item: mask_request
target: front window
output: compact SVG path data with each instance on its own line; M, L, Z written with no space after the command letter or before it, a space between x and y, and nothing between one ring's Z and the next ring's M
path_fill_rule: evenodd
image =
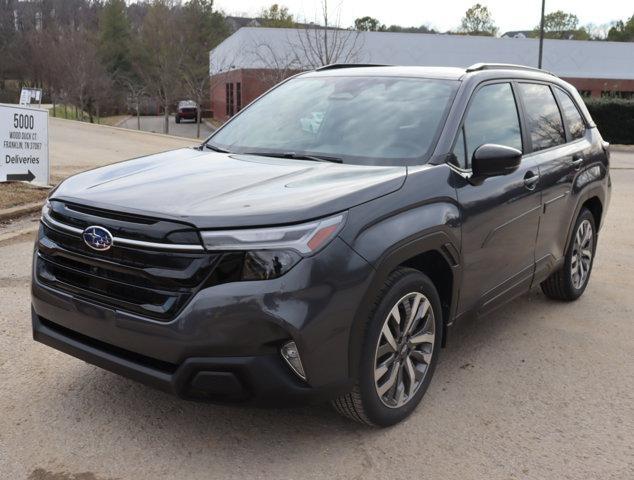
M298 155L318 155L337 158L344 162L369 165L400 165L420 163L432 152L435 140L458 86L458 81L418 78L384 77L298 77L281 85L260 99L212 136L208 143L234 153L274 153Z

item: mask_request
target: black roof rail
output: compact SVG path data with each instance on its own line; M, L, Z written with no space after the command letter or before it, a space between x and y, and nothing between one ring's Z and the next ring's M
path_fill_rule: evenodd
M334 63L328 65L322 66L315 69L315 71L333 70L337 69L348 68L373 67L381 67L392 66L385 64L352 64L338 63Z
M541 69L534 67L527 66L523 65L512 64L496 63L476 63L466 68L466 72L472 72L486 70L499 70L497 69L514 70L531 71L557 76L551 72Z

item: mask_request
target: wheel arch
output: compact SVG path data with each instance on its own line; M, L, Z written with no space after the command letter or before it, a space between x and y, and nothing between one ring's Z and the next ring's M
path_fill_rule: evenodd
M356 375L367 322L378 293L391 273L399 267L409 267L420 271L429 277L438 291L441 300L443 321L443 347L446 338L447 328L452 322L458 299L461 270L460 254L450 236L441 230L424 236L393 249L377 263L374 276L358 308L350 331L349 348L349 371L351 375Z

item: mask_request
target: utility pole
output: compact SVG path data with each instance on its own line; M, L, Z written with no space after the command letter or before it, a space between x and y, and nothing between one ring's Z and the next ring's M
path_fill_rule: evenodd
M545 0L542 0L541 17L540 25L539 48L538 68L542 68L543 45L544 37L544 29L545 7Z

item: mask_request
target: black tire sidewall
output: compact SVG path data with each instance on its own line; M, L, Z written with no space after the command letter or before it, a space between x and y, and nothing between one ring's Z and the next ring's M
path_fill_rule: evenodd
M434 372L440 348L442 343L443 321L442 311L439 296L431 280L426 275L413 270L399 278L383 296L369 320L363 345L359 373L359 387L365 413L369 420L374 424L380 426L389 426L399 422L411 414L420 402L428 387ZM433 309L435 325L435 336L432 360L422 384L413 399L408 402L400 408L389 408L382 403L375 389L374 380L374 357L377 342L386 317L397 301L410 292L419 292L426 296L430 302Z
M580 213L576 221L572 232L567 251L564 264L564 277L565 287L569 296L573 299L579 298L584 292L589 282L592 271L597 245L597 235L594 217L590 211L584 208ZM588 220L591 224L593 237L592 256L590 264L590 269L588 275L584 284L578 290L573 284L571 274L573 250L576 233L580 225L584 220Z

